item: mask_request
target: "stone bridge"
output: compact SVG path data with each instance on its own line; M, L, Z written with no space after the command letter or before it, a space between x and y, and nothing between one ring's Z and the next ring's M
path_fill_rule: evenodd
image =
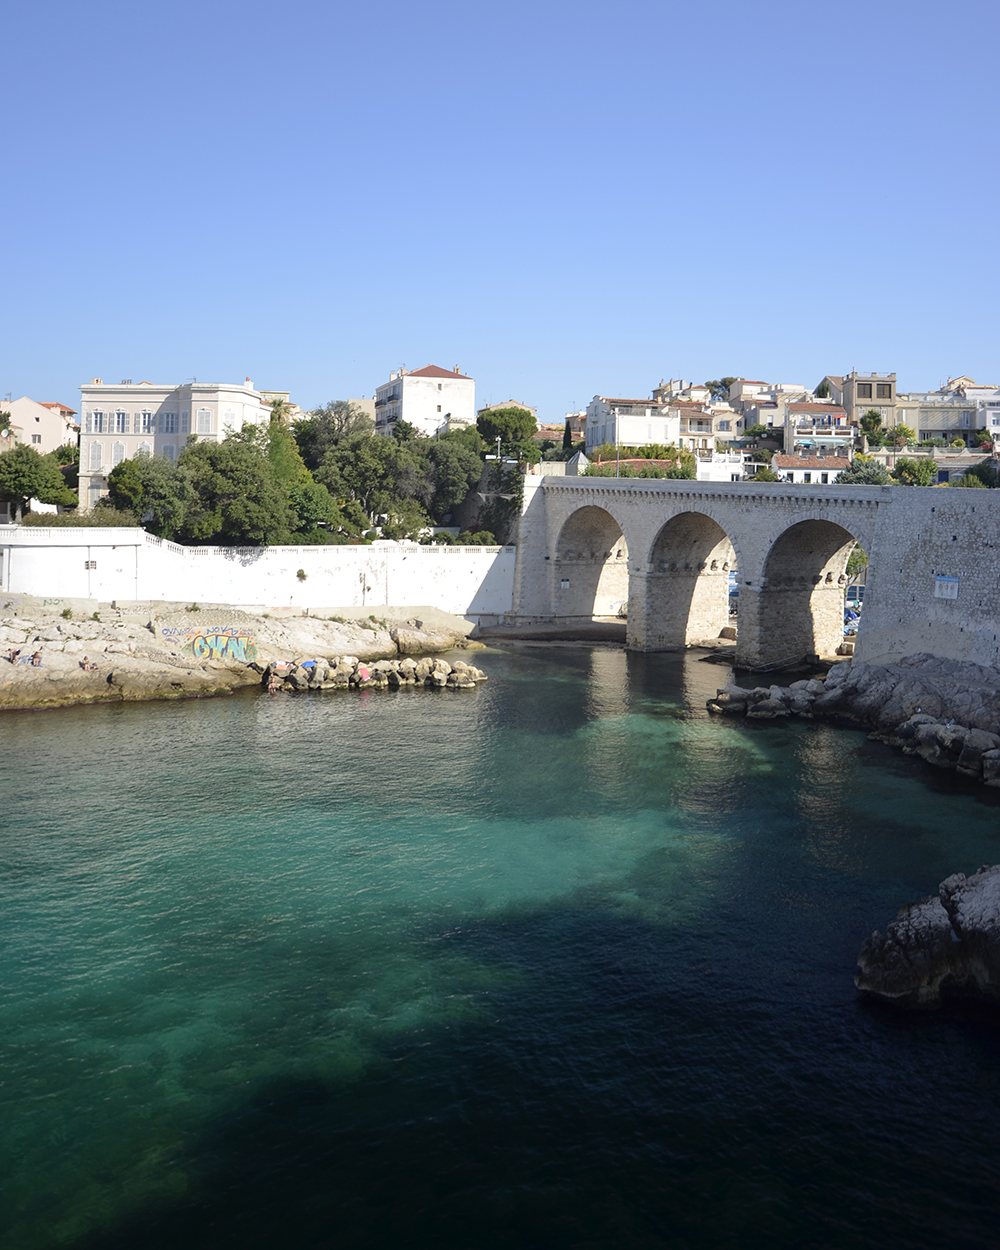
M846 563L856 541L872 557L865 612L878 595L877 540L896 493L917 488L805 486L746 483L719 484L649 479L528 477L520 528L514 592L514 617L520 622L544 620L568 624L627 611L627 646L639 650L669 650L718 636L729 621L729 573L735 569L739 591L737 661L748 667L777 666L817 655L830 656L842 640Z

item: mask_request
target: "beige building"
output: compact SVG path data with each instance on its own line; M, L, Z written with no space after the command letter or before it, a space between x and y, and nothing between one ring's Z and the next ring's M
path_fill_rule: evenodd
M847 414L849 424L857 425L864 414L872 409L881 415L883 428L889 428L902 422L897 412L896 373L879 373L861 374L853 371L840 380L840 396L830 395L835 402L843 406ZM825 380L832 383L837 380L829 376Z
M36 401L25 396L18 399L0 404L0 410L11 413L11 429L4 443L0 443L0 450L4 450L18 442L31 446L44 455L67 443L76 444L80 427L75 421L76 411L61 403Z
M173 462L192 434L200 440L219 441L248 422L255 424L267 422L271 412L261 393L254 390L248 377L244 384L188 383L183 385L122 382L112 386L97 378L81 388L80 506L91 508L107 490L107 475L120 461L138 456L159 455Z
M957 438L969 443L980 423L979 410L975 399L968 399L960 392L942 390L936 392L899 395L893 424L905 424L915 431L919 442L941 438L949 442ZM986 424L986 419L982 419L981 424Z

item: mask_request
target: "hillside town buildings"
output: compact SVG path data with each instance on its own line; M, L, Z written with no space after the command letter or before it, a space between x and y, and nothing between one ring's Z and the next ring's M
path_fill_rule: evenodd
M595 395L587 408L586 431L586 454L605 444L634 447L656 445L677 445L680 435L681 416L668 401L657 401L649 399L635 399Z
M377 388L374 401L376 433L388 437L398 421L405 421L423 435L428 436L475 424L475 380L460 373L458 365L451 372L435 365L412 371L401 369L390 374L390 380Z

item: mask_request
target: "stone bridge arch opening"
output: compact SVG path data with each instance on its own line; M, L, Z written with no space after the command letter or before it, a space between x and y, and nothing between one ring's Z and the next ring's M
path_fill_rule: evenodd
M730 617L730 572L737 568L734 545L723 527L710 516L696 511L675 515L662 526L651 548L645 580L644 602L640 611L630 610L630 632L638 640L640 625L644 625L642 646L648 650L680 648L707 639L719 638L723 629L737 621Z
M776 666L834 656L844 639L844 612L848 561L858 539L836 522L811 518L792 525L775 540L765 560L761 587L750 587L740 595L741 632L740 658L756 666Z
M621 527L611 514L601 507L588 504L574 512L564 523L559 535L554 563L553 618L559 620L589 620L626 615L629 594L628 551Z

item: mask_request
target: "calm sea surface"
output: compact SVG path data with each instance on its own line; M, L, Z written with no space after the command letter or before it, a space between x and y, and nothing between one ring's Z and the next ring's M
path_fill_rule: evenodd
M851 978L862 938L949 873L1000 861L998 793L973 789L850 732L807 723L759 725L708 719L703 704L728 671L692 658L582 649L485 652L490 682L476 691L264 696L4 715L0 728L0 1241L6 1250L275 1247L583 1247L995 1247L1000 1241L1000 1024L982 1009L906 1017L858 1001Z

